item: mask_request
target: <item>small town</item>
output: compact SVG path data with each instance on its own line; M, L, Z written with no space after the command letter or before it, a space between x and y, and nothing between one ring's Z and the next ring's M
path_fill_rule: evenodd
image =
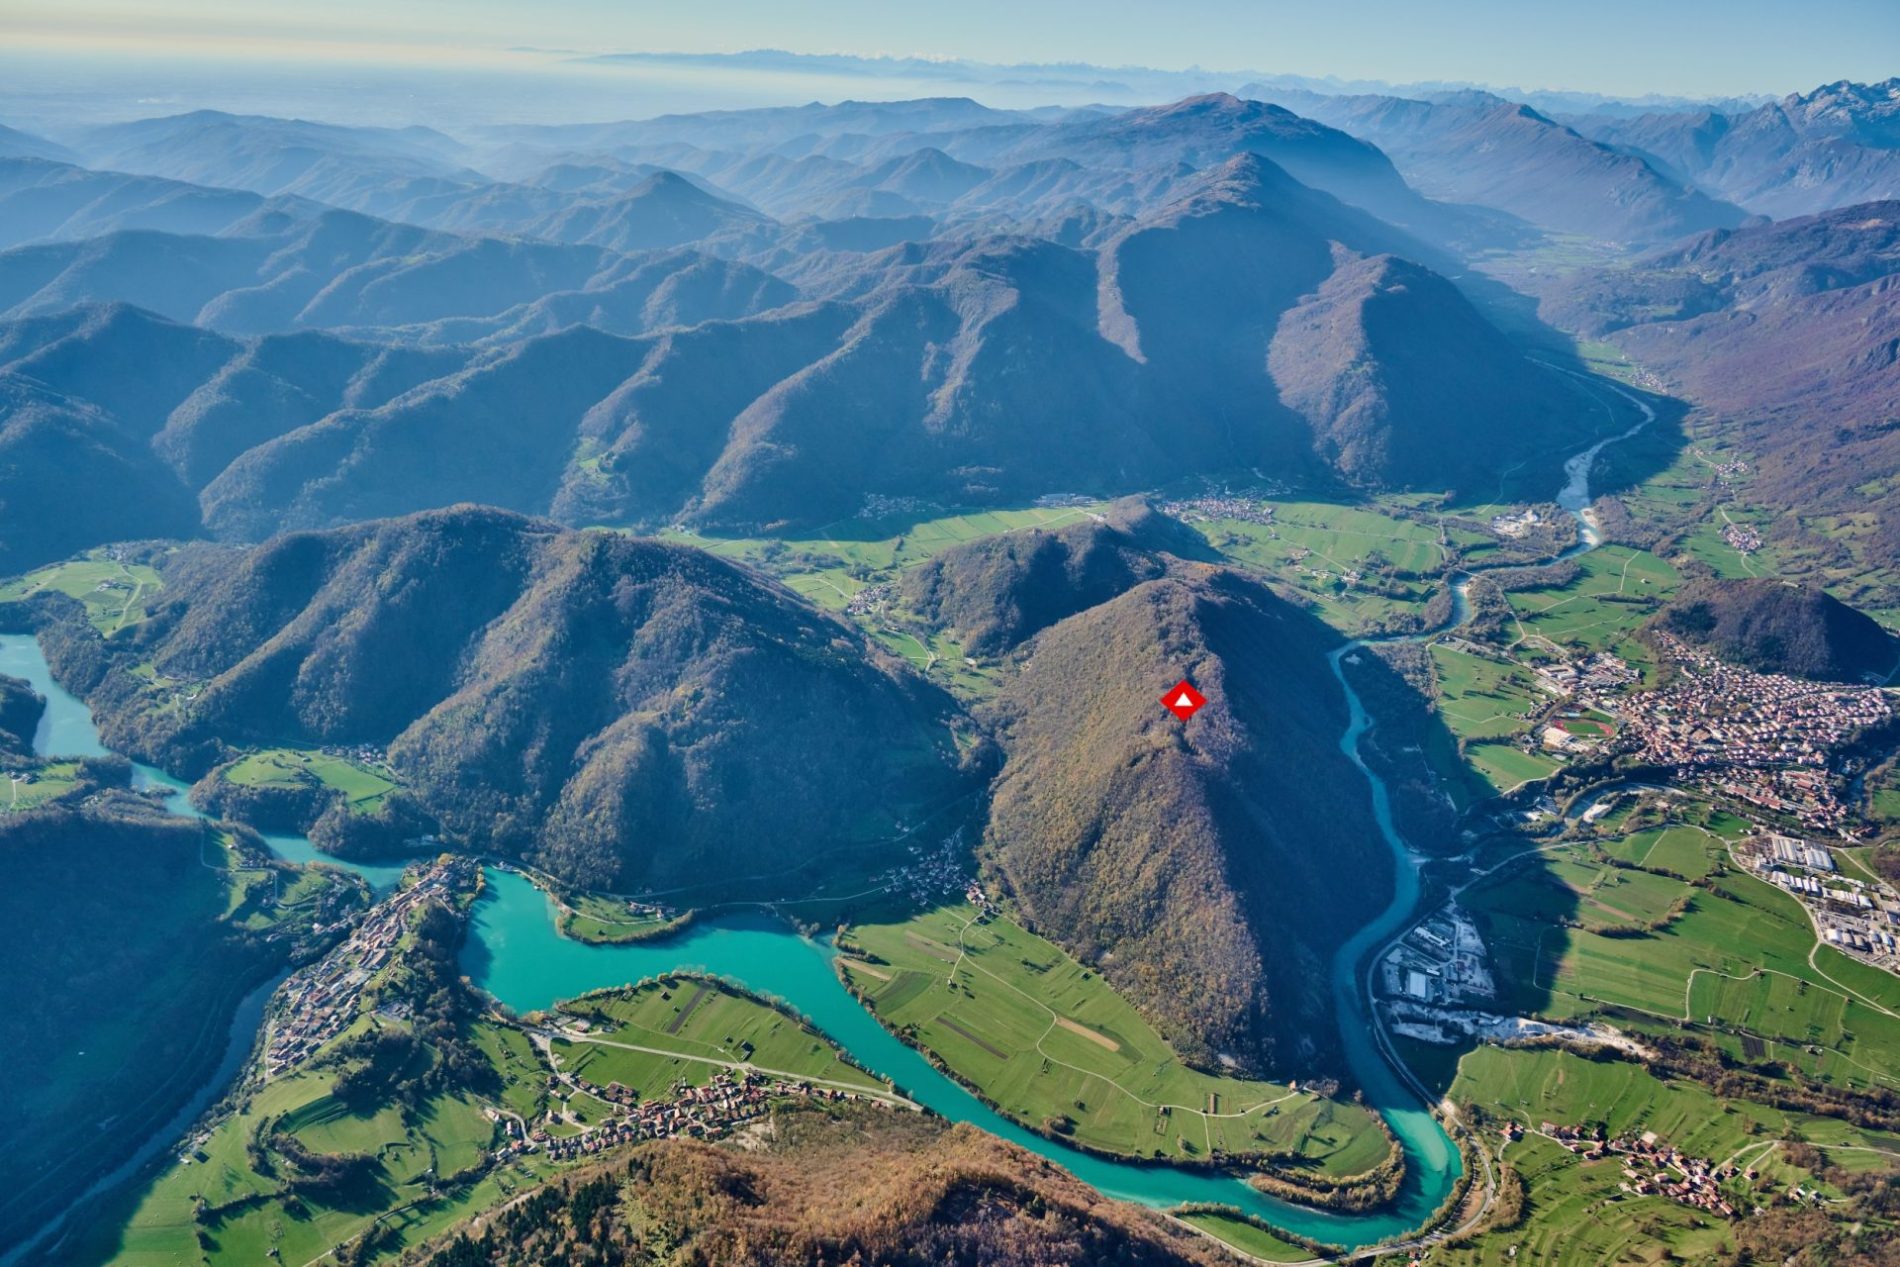
M1762 674L1729 665L1666 634L1657 638L1662 651L1685 671L1678 682L1668 687L1625 697L1620 709L1630 722L1627 733L1649 761L1673 768L1680 777L1725 795L1794 818L1805 827L1848 835L1849 810L1841 799L1830 761L1833 753L1863 729L1890 721L1894 711L1887 693L1879 688L1817 684L1786 676Z
M389 962L407 929L410 913L426 902L439 899L470 878L476 865L468 859L443 857L422 870L407 888L400 889L362 914L349 938L315 963L293 974L281 989L265 1055L265 1077L274 1079L295 1069L349 1025L356 1015L359 996L374 974Z

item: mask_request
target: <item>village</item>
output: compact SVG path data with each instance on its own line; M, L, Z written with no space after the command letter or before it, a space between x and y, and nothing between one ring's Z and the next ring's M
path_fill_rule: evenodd
M1886 692L1878 688L1817 684L1786 676L1762 674L1727 664L1668 635L1658 635L1660 649L1684 671L1672 686L1625 697L1620 706L1636 749L1654 764L1671 768L1681 777L1708 790L1793 819L1810 830L1830 830L1851 839L1848 808L1841 799L1831 757L1860 731L1892 720L1893 706Z
M723 1137L747 1122L766 1115L771 1101L793 1097L829 1102L863 1098L885 1102L883 1097L856 1096L846 1090L768 1076L754 1069L741 1069L720 1072L700 1087L676 1081L666 1099L639 1100L635 1091L616 1082L601 1086L579 1076L561 1073L549 1079L550 1091L580 1092L620 1109L620 1114L598 1122L580 1124L570 1115L550 1114L550 1124L579 1125L578 1133L555 1134L544 1126L528 1127L512 1116L501 1116L507 1138L497 1156L543 1151L554 1161L567 1161L598 1154L621 1144L680 1137L707 1140Z
M1653 1132L1608 1138L1600 1127L1560 1126L1545 1121L1538 1132L1587 1160L1599 1160L1612 1156L1623 1158L1623 1176L1618 1189L1633 1195L1661 1195L1682 1204L1730 1219L1738 1213L1719 1185L1738 1178L1753 1182L1757 1172L1722 1166L1683 1153L1658 1138ZM1519 1137L1515 1124L1505 1127L1506 1142Z
M886 871L876 877L877 882L887 890L899 893L919 903L933 903L960 893L984 910L990 903L978 886L971 882L967 851L964 845L963 829L959 828L932 848L918 843L907 847L911 861Z
M356 1016L358 999L373 975L390 961L408 927L410 913L426 902L441 898L471 878L475 865L471 860L443 857L424 868L407 888L400 889L362 914L350 937L320 960L294 973L281 988L269 1034L264 1065L266 1078L276 1078L295 1069L349 1025Z
M1238 493L1219 487L1199 496L1164 503L1161 508L1164 513L1186 522L1205 522L1224 520L1267 526L1274 522L1274 508L1260 500L1269 494L1265 490L1253 489Z

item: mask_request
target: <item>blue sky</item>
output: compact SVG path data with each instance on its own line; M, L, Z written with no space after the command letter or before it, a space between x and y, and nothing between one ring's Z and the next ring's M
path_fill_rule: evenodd
M1165 5L1124 0L836 0L820 4L759 0L297 0L0 0L0 43L14 54L41 47L69 55L279 57L318 60L475 60L496 49L526 44L586 51L733 51L770 46L797 51L961 57L993 62L1064 61L1175 68L1193 65L1391 81L1456 80L1529 88L1571 88L1617 94L1713 95L1800 90L1838 78L1872 79L1900 73L1900 0L1593 0L1559 4L1541 0L1187 0Z

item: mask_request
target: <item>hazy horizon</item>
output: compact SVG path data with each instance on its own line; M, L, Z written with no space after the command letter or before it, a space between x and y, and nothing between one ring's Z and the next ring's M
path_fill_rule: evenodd
M961 94L1001 107L1140 103L1241 86L1251 79L1296 76L1364 89L1474 85L1511 95L1675 101L1783 96L1842 79L1879 80L1900 68L1900 5L1834 0L1828 22L1775 5L1694 0L1669 7L1615 0L1578 21L1575 16L1482 0L1425 13L1395 0L1352 0L1317 13L1305 6L1202 0L1156 24L1131 5L1043 4L1031 13L981 0L948 14L914 5L843 4L794 15L746 0L655 13L596 0L559 0L530 9L497 0L422 0L395 13L365 0L338 0L319 19L281 1L185 0L159 18L127 0L19 0L2 18L0 117L19 125L53 126L209 108L395 124L602 121L681 111ZM768 66L738 54L785 51ZM636 64L600 64L605 55L635 55Z

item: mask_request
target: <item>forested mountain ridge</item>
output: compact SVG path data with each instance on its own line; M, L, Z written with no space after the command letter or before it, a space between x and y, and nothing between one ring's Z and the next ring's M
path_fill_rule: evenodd
M1337 749L1346 705L1324 659L1339 639L1311 616L1236 573L1202 570L1144 583L1041 632L994 713L1006 761L996 781L984 849L1033 927L1090 961L1161 1024L1173 1043L1203 1060L1224 1052L1248 1064L1298 1068L1332 1046L1324 978L1318 966L1357 913L1377 910L1390 864L1367 800L1363 776ZM1213 702L1184 725L1159 706L1158 695L1184 674Z
M322 533L287 535L249 552L189 550L167 565L165 601L149 621L108 644L68 625L55 665L92 699L108 742L193 778L228 757L236 744L384 745L406 787L402 803L471 845L526 856L573 883L624 890L716 874L742 874L767 851L786 866L804 854L874 837L909 807L934 809L975 786L957 759L953 705L934 688L895 667L853 631L768 582L696 550L601 533L575 533L496 510L462 507ZM149 661L161 679L192 683L186 706L134 670Z

